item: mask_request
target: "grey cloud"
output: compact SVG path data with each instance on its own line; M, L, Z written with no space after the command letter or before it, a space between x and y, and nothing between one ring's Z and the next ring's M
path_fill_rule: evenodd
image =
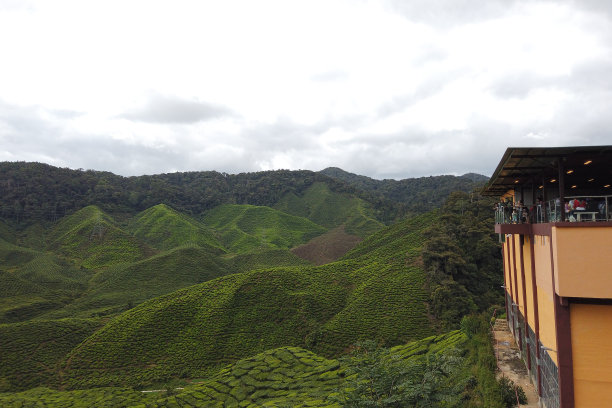
M166 96L158 94L152 94L143 107L126 112L118 117L138 121L154 123L186 124L232 116L235 116L230 110L224 107L197 100L189 100Z
M536 89L553 85L557 82L555 78L547 78L528 72L517 72L500 79L493 83L489 88L494 95L503 99L516 98L522 99L528 96L530 92Z
M432 96L444 89L444 87L465 73L465 69L452 69L431 76L417 87L413 93L396 96L380 106L377 111L377 117L383 117L388 116L406 109L412 105L422 100Z
M608 18L612 19L612 3L608 0L571 0L567 2L578 8L582 8L582 9L600 14L605 14Z
M411 21L418 22L440 27L451 27L457 24L461 24L472 23L498 17L505 13L516 4L520 2L519 0L489 0L485 1L475 0L413 0L409 1L401 0L387 0L387 4L393 11L402 15Z

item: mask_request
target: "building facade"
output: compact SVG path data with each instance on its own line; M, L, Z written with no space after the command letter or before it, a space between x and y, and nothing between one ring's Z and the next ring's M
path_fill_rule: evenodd
M501 197L497 208L495 230L502 242L506 316L532 380L539 394L541 405L548 408L593 407L612 407L612 210L612 146L550 148L508 148L483 193Z

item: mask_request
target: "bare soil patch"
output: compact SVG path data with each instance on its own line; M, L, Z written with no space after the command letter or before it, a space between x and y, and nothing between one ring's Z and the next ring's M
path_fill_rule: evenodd
M362 241L362 238L345 232L344 225L331 230L324 234L314 238L305 244L296 247L291 250L295 255L314 263L316 265L320 265L332 262L337 260Z

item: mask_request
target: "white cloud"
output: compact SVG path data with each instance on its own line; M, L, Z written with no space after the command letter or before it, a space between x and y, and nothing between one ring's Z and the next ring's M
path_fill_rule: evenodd
M607 111L612 93L612 24L610 9L597 2L505 1L478 2L474 0L400 1L298 0L158 1L62 1L0 2L0 146L0 160L39 160L71 167L94 168L128 174L210 169L233 172L275 168L320 168L334 165L375 177L405 177L474 171L490 173L507 145L601 144L610 142L605 131L610 124Z

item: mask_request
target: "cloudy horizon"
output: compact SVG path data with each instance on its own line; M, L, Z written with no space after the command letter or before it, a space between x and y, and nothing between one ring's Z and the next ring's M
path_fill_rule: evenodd
M278 169L305 169L317 171L331 166L378 179L400 179L432 175L478 173L490 176L507 146L611 145L612 116L608 113L612 95L612 4L603 1L443 0L430 1L373 0L291 1L287 0L167 1L32 1L0 0L0 161L38 161L57 166L108 171L125 176L174 172L211 170L233 173Z

